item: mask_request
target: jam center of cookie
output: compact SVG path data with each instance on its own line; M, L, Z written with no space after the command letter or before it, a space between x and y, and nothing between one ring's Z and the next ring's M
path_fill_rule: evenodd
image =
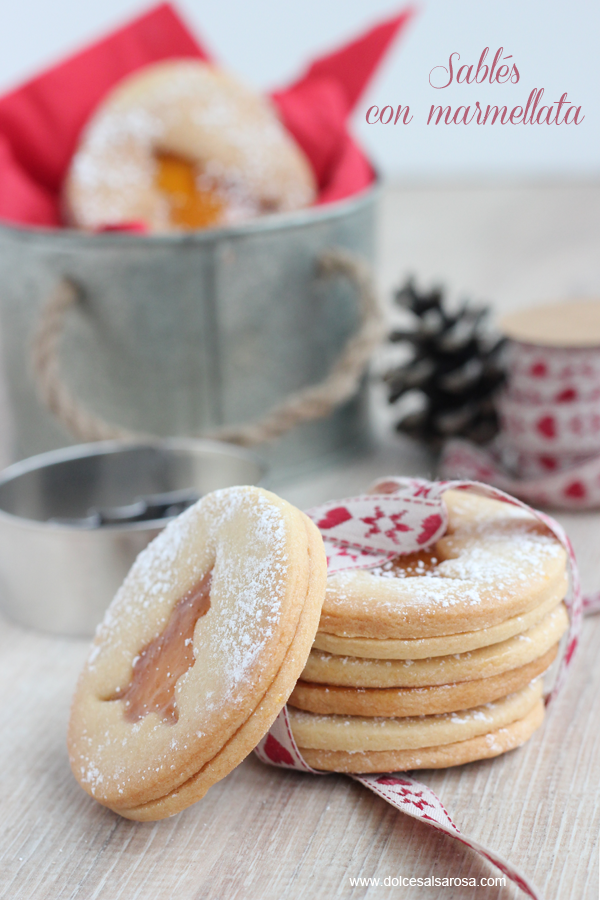
M198 183L196 166L188 161L175 155L167 153L157 153L155 157L156 163L155 185L167 197L169 204L169 217L173 225L189 229L200 229L218 224L223 215L223 202L216 192L208 188L201 188Z
M194 664L193 641L194 628L198 619L206 614L210 608L211 572L208 572L197 584L180 599L174 608L167 624L161 633L143 648L134 662L131 682L126 688L118 690L110 700L125 700L124 716L128 722L137 722L153 711L158 713L166 723L175 724L178 719L178 711L175 702L175 686L180 677Z
M432 573L436 569L440 559L432 552L425 550L415 552L395 557L376 569L372 570L373 574L382 574L388 577L394 577L403 578L420 576Z

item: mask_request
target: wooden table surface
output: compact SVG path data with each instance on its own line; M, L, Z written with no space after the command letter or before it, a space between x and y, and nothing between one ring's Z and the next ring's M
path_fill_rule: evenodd
M403 815L345 776L313 777L266 767L251 756L196 805L171 820L145 824L126 821L88 799L71 777L64 744L70 694L87 651L86 642L43 636L0 619L0 897L15 900L155 900L172 897L181 900L295 900L301 898L417 897L421 900L507 899L525 896L514 888L351 887L350 877L488 876L498 873L467 848ZM386 288L411 270L426 283L444 279L453 289L493 301L501 311L544 297L600 294L600 185L574 185L553 188L389 190L383 203L381 282ZM550 900L595 900L598 896L598 857L600 821L600 615L586 619L582 644L566 689L528 745L500 758L449 770L424 773L421 778L437 792L461 829L520 865ZM301 506L359 491L371 478L385 473L428 474L432 460L412 444L387 438L367 457L285 487L280 493ZM600 513L559 514L574 543L586 590L600 589Z

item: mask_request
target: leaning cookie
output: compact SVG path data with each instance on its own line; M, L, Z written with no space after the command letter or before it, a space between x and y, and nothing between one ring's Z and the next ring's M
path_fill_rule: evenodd
M152 820L175 814L203 796L210 786L230 772L258 743L289 696L304 665L317 628L325 588L326 561L320 534L304 514L273 494L257 488L241 487L211 493L168 526L137 559L101 624L73 699L68 739L71 768L80 785L98 801L129 819Z

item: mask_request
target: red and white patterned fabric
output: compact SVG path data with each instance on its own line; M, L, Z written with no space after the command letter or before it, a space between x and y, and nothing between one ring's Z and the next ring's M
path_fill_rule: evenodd
M306 512L321 531L327 555L328 574L352 568L368 568L380 565L396 556L411 553L429 546L446 532L448 518L446 507L436 498L429 499L425 494L426 488L401 487L402 502L397 495L383 494L374 501L372 496L364 495L330 503Z
M546 473L521 478L507 471L503 464L503 457L498 451L478 447L464 440L455 439L446 443L439 465L439 475L444 478L460 477L467 479L488 482L508 493L517 495L531 504L570 510L600 508L600 455L582 460L571 466L565 465L565 460L559 457L546 457ZM530 471L537 464L544 464L535 453L527 462L526 467Z
M548 453L557 457L573 455L574 447L580 456L597 454L600 447L600 399L563 402L549 401L532 402L520 400L508 393L500 398L498 404L502 427L506 443L514 449L525 453L544 454Z
M532 503L568 509L600 508L600 349L554 348L509 341L507 347L507 387L498 402L501 427L500 436L491 448L482 449L463 440L450 442L445 446L439 474L444 478L459 477L487 481Z
M566 601L570 622L564 651L552 691L546 698L547 704L555 697L564 683L577 646L583 610L577 566L570 542L562 527L550 517L529 507L498 489L473 481L428 482L424 480L388 477L377 482L372 488L373 493L326 504L306 512L320 529L325 543L329 574L351 568L372 568L391 558L431 546L447 528L447 513L441 497L449 489L469 491L528 510L547 526L567 551L570 569L570 591ZM470 847L498 868L534 900L542 900L542 895L526 877L500 855L461 833L448 814L439 798L424 784L403 773L384 775L355 775L351 776L401 811L449 835ZM286 707L284 707L269 731L254 750L263 763L319 775L328 774L312 769L304 760L293 738ZM587 612L600 611L600 597L588 602Z

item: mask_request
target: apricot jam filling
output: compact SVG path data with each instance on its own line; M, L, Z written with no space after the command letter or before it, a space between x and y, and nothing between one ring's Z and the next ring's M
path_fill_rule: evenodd
M212 227L222 221L225 203L215 190L201 188L198 183L198 171L194 164L173 154L159 152L155 154L156 169L155 186L167 197L169 204L169 217L172 225L191 230Z
M412 553L398 556L380 566L375 569L368 570L373 574L378 575L383 575L387 577L394 577L403 578L421 576L434 572L441 560L433 553L427 550L423 550Z
M142 649L134 661L132 679L128 686L118 690L108 700L124 700L124 717L129 722L137 722L152 712L157 712L166 723L175 725L179 716L175 701L175 688L177 681L194 665L193 636L196 622L210 610L211 571L209 572L177 602L163 631Z

